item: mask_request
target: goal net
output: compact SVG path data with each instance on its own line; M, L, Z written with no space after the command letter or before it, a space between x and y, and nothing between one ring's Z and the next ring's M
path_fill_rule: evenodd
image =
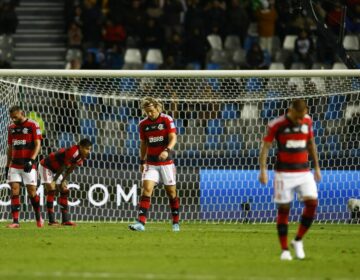
M323 222L346 222L352 217L347 206L349 198L359 198L360 158L359 136L360 126L360 72L347 70L333 71L166 71L76 71L9 70L0 72L1 116L0 124L2 131L0 146L2 171L5 163L8 116L9 105L19 104L36 120L42 123L44 137L40 158L61 147L67 147L87 136L94 144L92 154L83 167L76 169L70 178L70 210L73 220L92 221L129 221L137 218L137 204L141 191L141 178L139 170L139 142L138 123L143 116L138 102L145 96L158 97L164 104L165 112L174 118L178 133L178 143L176 147L177 184L181 205L181 221L250 222L275 222L276 209L272 196L273 165L275 160L275 149L270 150L269 165L270 183L263 187L258 181L258 160L260 144L268 121L284 113L290 101L297 97L306 99L313 122L323 179L318 185L319 201L317 220ZM171 218L166 194L162 186L157 186L152 197L149 220L165 221ZM0 219L10 219L9 190L2 180L0 196L2 206ZM291 220L298 221L302 210L302 204L296 200L292 204ZM22 211L20 217L24 219L32 218L32 211ZM43 196L43 187L39 186L38 192Z

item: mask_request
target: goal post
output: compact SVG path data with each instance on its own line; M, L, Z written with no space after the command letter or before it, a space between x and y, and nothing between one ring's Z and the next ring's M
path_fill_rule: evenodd
M89 138L94 144L90 158L70 176L70 211L73 220L92 221L129 221L137 218L137 203L140 193L141 175L139 171L139 145L138 122L143 117L139 104L142 97L154 96L163 102L165 112L174 117L178 133L175 161L177 168L177 184L181 205L181 220L201 222L275 222L276 210L272 197L273 166L275 159L275 149L270 150L269 165L270 183L263 187L257 180L259 167L258 160L260 144L268 121L284 113L290 101L296 98L304 98L307 102L313 122L323 179L318 185L319 193L318 222L348 222L351 217L347 205L349 198L360 198L360 149L359 145L360 117L360 71L352 70L222 71L125 71L67 70L0 70L1 107L0 169L4 171L7 141L8 110L11 105L20 104L28 114L43 122L43 140L40 158L61 147L67 147L85 137ZM154 221L170 221L170 211L164 187L157 186L152 197L149 218ZM10 219L9 190L1 172L0 219ZM301 214L301 202L293 201L291 219L296 222ZM21 211L20 219L32 218L32 211ZM43 189L40 185L38 190L44 203Z

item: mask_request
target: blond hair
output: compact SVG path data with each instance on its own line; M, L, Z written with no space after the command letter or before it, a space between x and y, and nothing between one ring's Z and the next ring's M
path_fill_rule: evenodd
M161 113L163 109L163 106L161 102L154 98L150 97L146 97L141 100L141 108L144 112L147 107L153 106Z

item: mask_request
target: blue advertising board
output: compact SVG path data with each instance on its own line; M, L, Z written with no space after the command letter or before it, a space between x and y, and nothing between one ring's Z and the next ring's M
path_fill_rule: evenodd
M224 220L240 220L255 221L274 222L276 218L276 206L273 200L273 172L269 171L269 183L265 186L260 184L258 180L259 170L216 170L202 169L200 172L200 197L201 217L205 219ZM319 201L319 205L316 219L322 221L344 221L350 218L350 213L347 207L348 198L360 198L360 171L344 171L322 170L322 181L318 183ZM302 203L296 199L293 200L290 221L298 221L302 212Z

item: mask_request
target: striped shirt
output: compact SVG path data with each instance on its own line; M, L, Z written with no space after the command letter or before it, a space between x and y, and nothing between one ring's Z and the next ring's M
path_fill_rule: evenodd
M40 128L37 122L30 119L26 119L23 123L19 124L14 124L9 125L8 130L8 145L12 147L11 163L10 167L18 169L23 169L25 162L28 162L33 154L33 151L35 147L35 140L42 140L42 136Z
M294 124L285 114L275 119L268 124L268 132L263 141L271 142L275 139L277 142L278 149L277 154L277 161L275 167L276 171L291 172L303 172L309 170L308 150L307 148L309 140L313 138L313 134L312 121L310 115L305 115L300 124Z

